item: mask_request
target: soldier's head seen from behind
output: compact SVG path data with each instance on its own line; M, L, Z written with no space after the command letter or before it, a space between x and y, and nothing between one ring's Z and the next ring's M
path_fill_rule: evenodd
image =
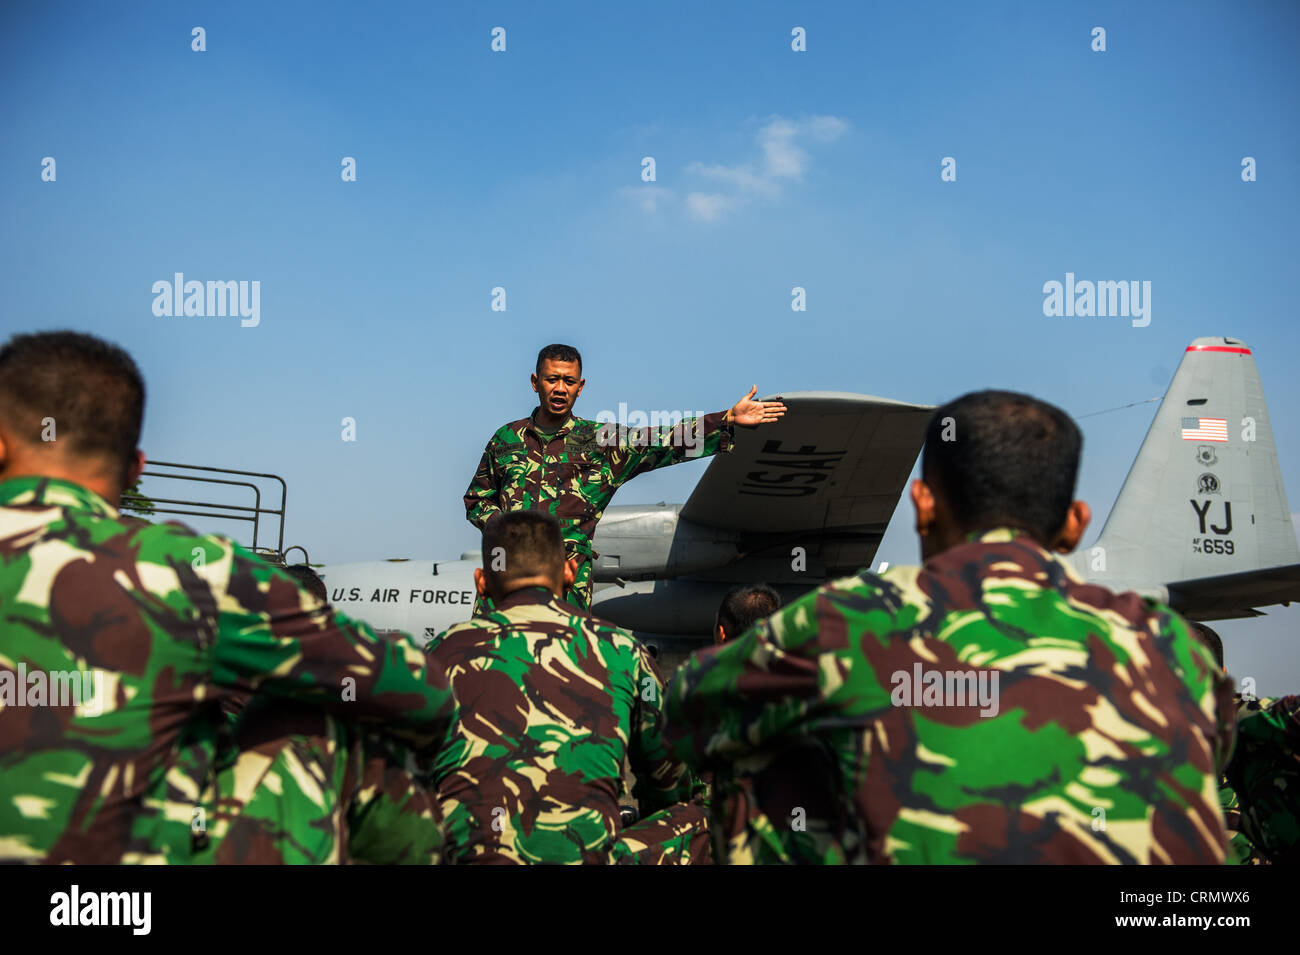
M532 388L539 395L539 409L537 415L537 424L545 429L558 428L572 412L577 399L586 383L582 375L582 359L577 349L565 344L550 344L541 349L531 381Z
M474 574L478 593L497 602L514 591L530 587L546 587L557 597L562 597L566 588L574 583L577 568L575 559L566 560L564 546L558 521L550 514L538 511L521 510L499 514L488 521L483 530L482 541L483 568L476 568Z
M144 455L138 448L145 398L145 383L135 363L123 349L95 337L67 330L15 335L0 348L0 481L27 475L63 479L93 491L116 506L123 490L137 479L144 466Z
M1223 644L1221 638L1217 632L1208 626L1200 622L1188 621L1191 630L1210 650L1214 657L1216 662L1220 669L1225 669Z
M285 571L299 581L303 589L310 593L323 603L328 603L328 593L323 580L310 565L302 563L285 566Z
M758 622L774 614L781 606L780 597L773 588L762 582L737 586L730 590L724 597L715 618L714 637L715 644L720 644L739 636L748 630Z
M1027 395L993 390L969 393L937 409L927 427L920 478L913 481L910 491L925 560L976 534L999 527L1009 527L1025 532L1045 548L1067 554L1078 544L1092 515L1086 502L1073 499L1082 447L1082 435L1073 420L1058 408Z

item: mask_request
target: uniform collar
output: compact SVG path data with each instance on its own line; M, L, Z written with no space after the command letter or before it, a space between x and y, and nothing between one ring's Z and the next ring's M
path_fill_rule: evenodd
M20 476L0 483L0 506L46 505L88 511L100 516L114 518L119 517L117 509L95 492L72 482L56 478L37 476Z
M940 560L945 560L964 549L977 547L981 545L1014 544L1028 549L1035 553L1042 561L1054 564L1074 583L1085 583L1067 560L1063 560L1060 555L1048 550L1040 544L1028 533L1017 528L1004 526L983 531L978 531L968 534L965 541L934 557L927 564Z
M496 610L504 610L515 606L526 605L542 605L557 600L550 589L542 586L530 586L511 592L499 601L493 602Z
M494 610L503 611L518 606L534 606L549 605L555 609L571 616L591 616L590 612L582 609L562 599L555 597L548 587L534 586L514 591L498 602L494 602Z
M568 434L576 424L577 420L572 414L569 414L559 428L554 431L550 436L552 438L561 437ZM540 406L537 406L526 421L525 430L529 430L539 437L541 436L537 429L537 415L540 410Z

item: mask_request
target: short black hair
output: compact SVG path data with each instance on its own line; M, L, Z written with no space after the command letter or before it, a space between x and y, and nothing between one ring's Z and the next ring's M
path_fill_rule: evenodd
M1221 637L1211 628L1200 622L1188 621L1190 627L1196 635L1200 637L1212 653L1220 669L1224 669L1224 652Z
M563 344L550 344L541 349L538 354L536 366L536 372L540 374L542 362L548 360L567 362L574 362L578 364L580 374L582 367L582 359L578 350L571 346Z
M120 467L123 483L132 464L142 428L145 393L145 382L131 356L120 347L90 335L69 330L15 335L0 350L0 415L21 441L41 444L44 418L53 418L56 443L76 457L105 457Z
M766 583L752 583L738 586L729 591L724 597L718 612L718 622L729 638L734 638L748 630L759 621L775 613L782 606L779 594Z
M543 511L521 510L502 513L491 518L483 528L482 543L483 570L503 585L517 578L561 574L565 560L565 552L559 522L551 515Z
M286 572L297 579L303 588L323 602L328 603L328 594L325 584L319 575L310 565L303 563L285 566Z
M1004 391L988 390L967 394L937 409L927 427L922 462L922 479L944 497L956 522L967 532L1007 525L1027 532L1043 545L1047 544L1064 523L1075 491L1083 438L1075 422L1063 410L1028 395Z

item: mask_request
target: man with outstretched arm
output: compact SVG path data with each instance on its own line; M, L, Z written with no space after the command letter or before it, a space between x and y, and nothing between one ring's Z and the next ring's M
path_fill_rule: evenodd
M778 420L786 410L781 401L755 401L756 385L730 410L682 420L674 426L631 428L575 417L572 410L585 385L580 353L570 345L554 344L541 349L530 383L540 401L529 417L501 426L490 439L464 498L468 520L481 530L495 514L518 510L540 510L554 515L560 522L567 556L576 559L576 574L566 598L584 610L591 606L594 552L591 541L597 524L617 489L637 474L731 449L735 425L754 426ZM474 613L484 610L481 598Z

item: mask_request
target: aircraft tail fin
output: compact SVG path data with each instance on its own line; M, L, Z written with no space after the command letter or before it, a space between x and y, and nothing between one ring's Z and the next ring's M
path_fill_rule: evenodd
M1246 616L1255 599L1265 604L1288 598L1292 588L1300 600L1300 583L1288 589L1251 588L1249 573L1300 564L1300 554L1278 463L1274 437L1256 364L1249 347L1234 338L1198 338L1187 348L1095 547L1081 553L1083 568L1088 578L1102 584L1124 582L1124 588L1168 593L1174 603L1195 597L1195 580L1234 578L1238 615Z

